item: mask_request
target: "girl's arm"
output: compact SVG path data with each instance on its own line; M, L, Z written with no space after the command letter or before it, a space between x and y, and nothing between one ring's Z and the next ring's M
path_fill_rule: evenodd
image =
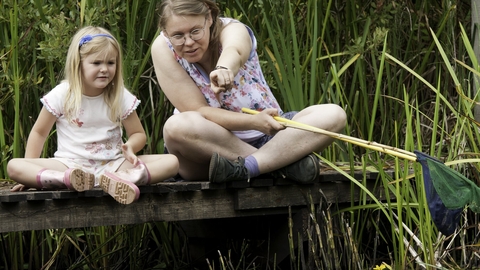
M146 135L143 127L135 110L125 119L122 123L125 129L128 139L122 146L122 150L126 159L134 165L136 165L138 160L136 153L141 150L145 146L146 142Z
M43 150L44 144L57 118L44 107L43 107L35 123L30 132L27 143L25 154L25 158L39 158Z

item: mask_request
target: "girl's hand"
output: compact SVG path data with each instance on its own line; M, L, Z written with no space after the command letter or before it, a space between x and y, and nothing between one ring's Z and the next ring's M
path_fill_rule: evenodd
M138 157L135 154L132 148L129 144L123 144L122 147L122 151L124 156L129 162L133 164L133 166L137 166L138 161Z
M259 127L256 129L268 135L275 135L277 132L286 128L285 126L278 122L272 117L277 116L278 116L278 110L274 108L270 108L262 111L261 113L254 115L255 119L255 121Z
M19 184L15 185L13 188L12 186L11 192L23 191L28 189L30 189L26 187L26 186L22 184Z

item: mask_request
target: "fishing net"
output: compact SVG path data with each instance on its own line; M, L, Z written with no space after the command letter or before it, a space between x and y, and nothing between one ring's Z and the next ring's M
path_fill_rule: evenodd
M321 134L366 148L392 155L412 161L421 163L422 171L428 206L433 221L439 231L446 235L450 235L454 232L459 221L464 207L467 206L476 213L480 213L480 188L474 183L458 172L450 168L440 161L428 155L418 151L411 152L386 145L368 141L353 137L328 131L291 120L276 116L273 118L289 127L304 130ZM247 108L242 108L242 112L256 114L260 112Z
M456 171L448 167L440 161L430 156L418 151L414 151L417 157L417 161L421 164L423 177L428 205L432 218L439 231L446 235L453 234L460 219L460 215L464 207L468 205L471 210L477 213L480 212L480 189L475 183Z

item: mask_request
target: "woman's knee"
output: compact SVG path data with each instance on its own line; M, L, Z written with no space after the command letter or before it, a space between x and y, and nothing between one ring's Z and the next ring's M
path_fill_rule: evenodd
M177 114L170 117L165 123L163 130L163 135L165 140L170 140L170 141L181 138L183 140L190 137L195 137L195 134L198 134L204 131L205 127L205 123L206 119L198 113L194 112L185 112L183 113Z
M188 132L189 132L190 128L196 123L195 118L199 117L200 116L196 113L192 112L186 112L174 115L173 115L167 119L163 128L164 136L174 137L178 134L184 134ZM198 116L195 115L197 114Z
M329 104L330 106L329 110L333 120L334 118L335 128L336 126L335 130L339 131L343 129L346 125L347 120L347 116L345 110L341 107L335 104Z
M346 126L347 118L346 113L343 108L335 104L323 104L319 105L315 105L308 107L300 112L295 118L307 116L314 125L318 125L320 127L326 128L333 131L338 132L342 130Z

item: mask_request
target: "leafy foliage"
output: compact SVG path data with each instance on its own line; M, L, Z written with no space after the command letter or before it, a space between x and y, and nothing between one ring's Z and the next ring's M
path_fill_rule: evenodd
M335 1L217 0L225 15L237 18L251 27L257 36L259 52L266 78L286 111L297 110L309 105L330 102L340 104L348 114L346 134L412 151L416 149L437 157L479 184L478 159L480 136L473 112L478 97L473 79L479 76L478 62L469 40L471 9L468 1L361 1L355 0ZM10 158L22 156L28 134L40 109L39 98L60 81L69 40L78 27L90 24L109 28L121 42L124 50L126 84L143 101L139 113L149 138L145 153L163 153L162 126L173 109L157 85L150 58L150 44L157 34L155 9L156 1L87 0L75 1L4 0L0 12L0 97L0 178L6 179L6 163ZM353 186L361 187L360 200L345 208L334 209L312 206L309 244L317 251L291 248L291 269L301 269L305 264L326 270L336 266L351 269L371 268L384 262L396 269L439 268L469 268L475 265L477 235L472 223L477 217L466 210L458 234L448 237L440 235L431 222L422 188L420 167L416 164L336 141L322 155L323 164L349 177ZM27 262L35 269L47 264L60 266L59 255L67 256L65 262L87 267L109 265L108 258L124 258L131 267L155 267L141 265L129 256L145 258L151 250L144 248L154 241L164 254L156 262L159 268L182 264L173 257L187 260L179 251L182 239L170 240L170 229L157 233L152 223L136 227L101 228L5 234L0 240L6 248L0 256L18 262L17 267ZM376 187L384 191L385 198L376 198L361 180L350 176L353 170L365 171L376 170L380 174ZM54 132L44 148L44 156L52 156L55 146ZM24 252L41 247L43 252L26 258ZM305 252L313 261L307 262L296 252ZM223 269L235 264L225 262ZM173 241L170 246L162 241Z

